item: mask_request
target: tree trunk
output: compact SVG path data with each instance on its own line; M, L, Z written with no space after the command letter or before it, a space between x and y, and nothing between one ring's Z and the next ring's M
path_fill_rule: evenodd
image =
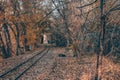
M8 28L8 26L5 22L3 25L5 38L6 42L6 45L8 57L10 57L12 53L10 52L12 51L11 47L11 43L10 34Z
M8 58L9 57L5 48L4 43L2 39L1 33L0 35L0 41L1 45L0 46L2 53L2 57L4 58Z
M24 37L23 42L23 44L24 52L28 50L27 42L27 38L25 37L27 33L26 31L26 27L24 23L25 22L21 22L22 28L22 32Z
M105 34L106 20L106 15L104 15L104 5L105 1L104 0L100 0L100 8L101 12L100 10L101 14L100 20L101 28L99 39L100 52L97 53L97 60L96 73L95 80L100 80L101 78L102 73L101 75L102 72L102 67L100 67L100 64L102 66L102 56L104 53L104 40ZM99 71L101 71L100 75L99 72Z
M16 39L16 55L19 55L19 50L20 46L19 39L19 30L17 22L16 25L16 32L17 30Z

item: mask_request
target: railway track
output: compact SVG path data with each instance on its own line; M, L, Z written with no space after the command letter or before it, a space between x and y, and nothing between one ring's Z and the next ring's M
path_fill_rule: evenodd
M20 77L24 74L33 66L41 59L43 58L41 57L43 57L48 53L49 49L48 47L47 49L43 49L42 51L37 53L37 54L26 60L16 66L9 70L1 74L0 75L0 80L19 80Z

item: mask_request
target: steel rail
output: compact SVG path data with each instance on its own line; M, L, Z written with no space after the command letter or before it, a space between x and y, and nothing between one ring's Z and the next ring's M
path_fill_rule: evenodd
M46 52L45 52L36 60L26 69L19 74L14 80L17 80L26 72L34 65L43 57L48 53L49 49L48 48Z
M0 73L0 78L1 78L8 74L9 73L10 73L17 69L24 64L25 64L31 60L35 57L39 55L39 54L44 52L46 49L43 49L43 50L39 52L35 55L28 59L23 62L22 62L11 69L10 69L7 71L1 74Z

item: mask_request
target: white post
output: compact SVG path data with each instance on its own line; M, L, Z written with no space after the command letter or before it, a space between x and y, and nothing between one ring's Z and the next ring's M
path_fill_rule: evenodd
M44 44L48 44L48 39L46 34L43 34L43 42Z

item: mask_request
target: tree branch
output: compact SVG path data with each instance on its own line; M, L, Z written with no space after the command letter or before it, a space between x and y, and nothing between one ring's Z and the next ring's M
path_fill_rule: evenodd
M93 4L97 2L99 0L96 0L88 4L78 7L75 8L81 8L86 7Z
M45 17L44 17L36 23L34 23L36 24L32 26L34 27L39 24L41 25L42 21L43 23L45 19L55 10L59 8L59 7L65 5L63 4L61 5L60 5L51 10L49 13L47 13ZM64 3L66 4L70 3L68 2Z

